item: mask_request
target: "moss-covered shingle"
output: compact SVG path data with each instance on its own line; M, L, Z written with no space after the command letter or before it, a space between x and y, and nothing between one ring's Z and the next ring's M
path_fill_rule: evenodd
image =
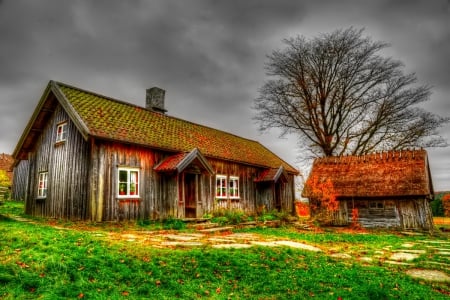
M281 165L289 172L296 173L295 169L258 142L240 137L229 133L159 113L128 103L103 96L60 83L54 83L54 85L70 104L88 130L88 134L96 138L116 140L134 144L177 152L188 152L197 147L206 157L210 157L265 167L277 168Z

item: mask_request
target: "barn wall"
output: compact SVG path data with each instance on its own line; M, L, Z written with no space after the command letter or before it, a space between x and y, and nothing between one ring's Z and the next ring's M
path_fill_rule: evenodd
M108 221L161 218L167 214L176 215L174 203L169 203L175 199L167 199L167 186L164 186L160 179L160 175L153 171L154 163L161 160L162 154L148 149L117 143L93 142L91 147L92 151L92 159L90 183L91 187L90 202L91 210L90 219L98 221ZM118 171L118 167L135 167L140 169L140 173L139 192L140 198L120 199L117 197ZM162 199L169 200L164 204Z
M88 171L88 145L73 123L59 104L55 109L55 112L40 136L36 144L35 151L29 154L28 165L28 181L27 188L18 188L17 192L18 194L26 192L25 211L32 215L78 220L85 219L87 211ZM48 172L48 184L47 197L44 199L37 199L39 172ZM68 133L66 142L55 144L57 124L68 120L67 133ZM17 180L24 182L21 178L26 171L25 163L20 163L17 168L18 172Z
M256 205L256 185L254 181L259 171L257 168L236 163L212 159L208 159L216 175L239 176L239 189L240 199L215 199L215 176L211 179L211 183L205 181L205 185L211 185L211 191L206 202L208 204L204 209L208 212L221 209L235 209L242 210L246 212L251 212L255 211Z
M351 212L353 208L358 209L358 222L363 227L370 228L377 227L409 229L422 229L427 230L433 228L433 222L431 210L428 202L425 198L399 199L384 199L379 198L367 200L363 199L353 200L344 200L340 201L340 209L335 215L335 225L345 225L351 223L352 214Z
M185 204L182 200L183 173L158 173L153 170L155 165L174 153L167 153L146 148L116 143L95 142L91 145L92 153L92 159L90 183L91 188L90 199L90 219L98 221L107 221L145 219L163 219L170 216L180 218L185 218ZM223 200L215 199L215 176L203 172L197 176L198 194L197 217L201 217L205 213L212 212L219 209L238 209L250 213L256 212L257 200L257 185L254 181L262 170L258 168L214 159L208 159L215 173L230 176L239 176L240 199L227 199ZM140 167L140 199L118 199L117 194L117 166L132 167ZM292 175L283 190L282 209L289 212L293 211L294 192Z
M12 199L16 200L17 201L24 201L26 197L27 193L28 180L29 172L29 161L27 160L22 160L15 166L13 172L12 195Z
M235 200L231 199L223 200L215 199L211 202L214 206L206 208L209 210L221 209L240 209L247 213L254 213L263 209L267 210L271 210L275 209L275 183L271 182L265 182L255 183L255 178L256 180L264 169L235 163L209 159L210 162L216 174L231 176L239 176L240 180L240 200ZM281 187L281 210L286 212L293 213L295 196L294 175L288 174L288 183L277 182ZM215 182L215 178L213 178L212 187L212 194L214 197Z

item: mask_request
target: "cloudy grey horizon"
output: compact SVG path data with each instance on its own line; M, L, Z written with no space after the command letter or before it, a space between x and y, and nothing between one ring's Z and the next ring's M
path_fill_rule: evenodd
M264 65L271 51L283 48L282 39L300 35L311 38L320 34L351 26L364 29L363 35L391 44L382 54L403 61L405 73L415 73L419 83L432 86L432 97L423 106L426 110L444 117L450 116L450 78L448 69L450 48L449 5L447 0L428 1L424 0L412 1L385 0L371 1L350 0L338 1L287 1L252 0L240 1L186 0L122 1L0 0L0 125L4 129L0 143L0 153L12 153L49 80L58 81L141 106L145 105L145 89L156 86L166 89L166 106L169 115L222 130L260 142L287 162L301 170L306 169L301 159L302 153L295 134L280 138L277 129L261 134L254 120L253 100L258 96L258 90L268 78L265 73ZM450 190L450 147L444 148L427 148L435 191ZM441 129L440 134L450 142L450 123Z

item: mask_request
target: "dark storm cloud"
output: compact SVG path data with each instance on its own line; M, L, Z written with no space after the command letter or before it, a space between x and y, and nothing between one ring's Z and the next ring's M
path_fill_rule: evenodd
M450 81L450 72L448 72L448 55L450 52L450 28L448 19L449 15L449 4L447 0L431 1L409 1L405 0L397 1L392 0L382 2L375 13L379 18L381 26L384 26L386 31L391 30L395 38L390 42L398 48L401 56L399 58L407 60L407 65L414 64L420 72L420 77L426 78L430 83L447 85Z
M291 163L295 163L295 137L279 140L276 131L263 135L258 134L252 120L252 102L265 79L264 64L267 54L282 47L281 39L298 34L309 36L351 26L367 28L365 33L376 39L392 43L390 55L403 61L408 72L417 72L420 83L433 85L432 101L426 107L443 115L448 114L449 74L448 70L449 36L447 1L369 1L351 0L335 1L209 0L163 0L153 1L137 0L87 1L39 0L0 0L0 79L1 127L11 129L0 139L0 152L11 152L49 80L54 79L120 99L142 105L146 88L156 85L166 89L166 104L170 114L257 140ZM434 151L433 156L444 162L448 151Z

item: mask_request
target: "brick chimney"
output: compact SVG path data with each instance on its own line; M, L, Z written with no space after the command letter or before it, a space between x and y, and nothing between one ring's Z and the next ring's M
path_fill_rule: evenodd
M164 104L165 98L165 90L161 89L157 87L153 87L151 88L146 90L146 109L147 109L164 114L167 112L167 111Z

